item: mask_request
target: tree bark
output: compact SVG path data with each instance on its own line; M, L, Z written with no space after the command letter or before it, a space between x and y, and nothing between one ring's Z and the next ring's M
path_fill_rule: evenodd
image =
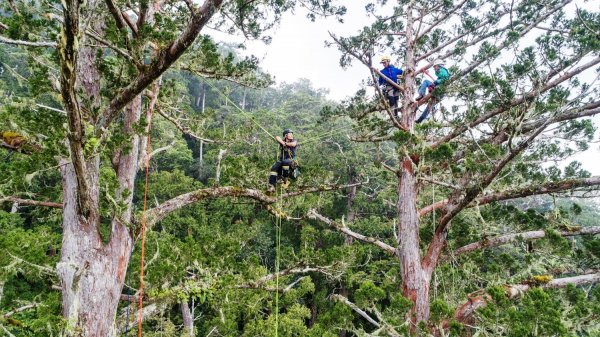
M67 322L66 331L66 336L91 336L96 334L104 336L111 336L115 334L113 323L117 305L121 289L114 283L118 280L113 276L118 274L118 262L111 259L103 244L98 228L99 218L81 217L77 197L77 178L72 164L67 164L63 161L61 168L64 204L63 213L63 235L61 259L57 266L57 272L61 282L63 311L63 315ZM98 197L98 166L99 160L97 158L87 165L88 179L91 188L93 205L97 207Z
M398 200L397 209L399 218L398 235L398 256L400 261L402 282L402 294L415 304L411 309L411 321L416 324L420 321L428 321L429 317L429 282L430 278L424 270L421 264L420 250L419 245L420 240L419 233L419 218L416 207L416 179L413 172L412 163L409 157L404 157L402 163L402 170L398 184Z
M195 336L192 314L187 302L181 302L180 305L182 314L184 330L184 334L186 334L191 337Z
M403 296L409 299L414 305L411 309L410 314L412 323L416 324L421 321L429 321L429 283L430 277L423 269L420 256L419 217L416 206L417 194L417 182L412 161L408 154L404 153L399 159L400 166L398 173L397 195L398 194L397 210L399 223L397 236L398 240L397 254L400 262L402 283L402 290ZM409 98L413 96L414 80L414 73L407 71L405 76L404 95L402 110L402 121L411 131L414 126L414 108ZM406 50L406 69L415 69L414 49L413 13L413 1L407 7Z

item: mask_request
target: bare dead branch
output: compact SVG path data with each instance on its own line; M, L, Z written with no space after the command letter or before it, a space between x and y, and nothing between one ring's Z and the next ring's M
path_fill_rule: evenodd
M542 230L537 231L531 231L519 233L508 234L478 241L461 247L453 251L453 255L460 255L477 250L499 246L518 240L532 240L544 238L546 236L546 232ZM563 231L557 232L562 236L594 235L600 233L600 226L595 226L591 227L583 227L575 229L571 231Z
M214 186L219 186L220 182L221 168L221 164L223 157L227 151L224 149L220 149L217 158L217 165L216 170Z
M54 202L39 201L27 199L24 199L16 197L2 197L4 198L0 198L0 203L3 202L8 202L17 203L21 205L28 205L39 206L57 208L63 208L63 204Z
M329 299L336 301L344 303L357 313L362 317L379 329L379 331L377 331L372 335L381 335L377 332L382 332L392 337L400 337L401 335L389 324L382 320L378 321L373 318L365 311L360 308L346 297L339 294L332 294ZM373 310L377 310L374 307ZM379 319L382 317L378 317Z
M197 140L200 140L212 144L217 143L216 141L199 136L192 132L188 127L184 126L181 124L174 118L168 115L163 111L162 107L158 104L156 107L156 112L164 118L168 120L170 122L179 130L184 134L189 136Z
M40 304L34 303L33 303L17 308L16 308L2 315L3 318L7 318L17 313L25 311L31 309L35 308Z
M379 328L381 327L380 323L368 315L365 311L361 309L355 304L350 301L345 297L341 295L337 294L333 294L329 296L332 300L341 302L347 305L365 319L376 327Z
M467 207L473 207L477 205L481 205L488 204L492 202L520 198L535 195L565 192L578 188L591 187L600 186L600 179L599 175L594 177L577 179L566 180L557 182L549 182L545 184L536 184L531 186L527 186L516 189L499 192L494 192L477 198ZM419 215L422 217L430 212L444 207L448 202L448 200L443 200L427 206L419 210Z
M235 288L242 289L261 289L269 291L275 291L286 292L286 288L289 291L300 279L293 282L285 288L280 289L270 288L265 286L265 283L274 280L277 276L281 277L298 274L304 274L312 272L316 272L321 273L325 275L331 275L331 271L334 266L311 266L300 264L300 265L280 271L279 273L273 273L266 275L255 281L235 286Z
M18 45L32 47L43 47L56 48L58 43L54 42L45 41L37 42L19 40L15 40L0 36L0 43L8 44L13 45Z
M310 218L316 219L343 233L348 236L352 237L358 240L363 242L370 243L382 249L391 255L395 256L397 253L395 248L375 238L362 235L351 230L347 227L336 222L318 213L317 213L315 209L310 209L307 215Z

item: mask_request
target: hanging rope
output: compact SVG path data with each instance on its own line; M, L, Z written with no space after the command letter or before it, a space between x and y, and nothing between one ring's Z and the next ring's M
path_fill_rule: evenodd
M275 312L275 337L278 337L278 329L279 325L278 321L279 311L279 282L280 260L281 234L282 221L280 211L276 211L276 254L275 269L276 277ZM280 184L277 200L276 207L280 207L278 208L281 209L281 196L283 192L282 186Z
M154 105L151 101L149 106L148 115L148 124L147 143L145 163L145 183L142 218L141 237L142 238L141 245L140 274L139 306L138 315L138 337L142 336L143 303L144 287L144 274L145 242L147 218L146 216L147 206L148 182L151 147L151 138L152 120ZM153 92L156 92L158 83L154 81L153 88ZM152 99L156 100L156 94Z

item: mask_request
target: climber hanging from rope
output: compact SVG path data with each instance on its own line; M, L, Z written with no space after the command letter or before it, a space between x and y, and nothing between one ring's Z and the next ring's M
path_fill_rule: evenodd
M378 71L373 67L372 69L377 72L379 76L378 83L382 91L387 98L390 106L393 110L396 117L398 116L398 105L400 90L397 85L399 80L403 73L402 69L397 68L391 64L391 60L390 56L383 56L380 63L385 67L382 70Z
M416 74L423 72L433 80L424 79L419 88L419 96L412 102L417 103L417 107L427 102L427 106L421 115L416 121L416 123L420 123L428 117L430 111L433 113L436 104L440 102L443 97L444 84L451 76L448 70L444 66L444 62L440 59L436 59L433 63L419 70ZM437 79L435 80L427 73L427 69L433 65Z
M271 193L275 191L275 186L278 179L282 180L283 187L287 188L289 184L288 178L296 179L297 175L297 166L296 153L297 141L294 139L292 129L285 129L283 132L283 139L277 135L275 139L279 144L280 149L279 150L277 161L271 168L269 179L269 183L268 192Z

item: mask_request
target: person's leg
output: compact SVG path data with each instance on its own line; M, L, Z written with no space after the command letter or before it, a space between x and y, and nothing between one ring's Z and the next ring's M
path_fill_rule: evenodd
M282 165L282 162L278 161L271 167L269 179L269 185L275 187L277 179L278 173Z
M431 100L427 105L425 109L421 115L416 121L416 123L420 123L425 120L428 116L430 108Z
M432 83L432 82L428 80L424 80L421 84L418 91L419 95L420 98L424 97L427 93L427 89Z

